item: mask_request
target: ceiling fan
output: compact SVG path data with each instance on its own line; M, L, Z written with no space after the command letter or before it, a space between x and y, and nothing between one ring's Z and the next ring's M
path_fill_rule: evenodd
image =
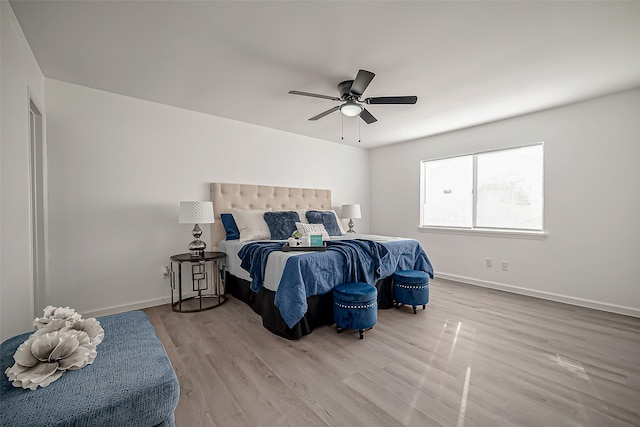
M355 80L347 80L338 84L338 91L341 97L336 97L294 90L287 92L291 94L327 99L344 103L340 105L333 107L309 119L313 121L317 120L339 110L345 115L351 117L359 115L368 125L378 120L361 104L414 104L418 101L416 96L399 96L373 97L362 99L360 98L376 74L365 70L359 70Z

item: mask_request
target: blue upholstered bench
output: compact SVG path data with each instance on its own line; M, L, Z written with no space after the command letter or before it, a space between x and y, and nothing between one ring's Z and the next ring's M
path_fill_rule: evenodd
M412 305L414 314L416 313L416 306L422 305L424 310L429 300L429 277L427 273L415 270L398 270L393 275L393 297L396 307L399 308L401 304Z
M179 384L166 352L146 314L142 310L98 318L105 333L104 341L97 347L97 357L93 363L75 371L67 371L58 379L46 387L31 391L14 387L3 372L14 363L13 356L18 346L26 340L31 332L16 336L7 340L0 345L0 426L6 427L47 426L119 426L175 426L173 414L179 400Z
M335 287L333 292L334 300L334 319L338 333L342 333L345 329L358 330L360 339L364 338L364 330L373 328L377 321L377 291L376 287L365 283L354 282L339 285Z

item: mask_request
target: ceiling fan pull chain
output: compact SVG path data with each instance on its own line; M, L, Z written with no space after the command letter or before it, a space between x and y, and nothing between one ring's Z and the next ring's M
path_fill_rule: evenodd
M344 115L342 115L341 124L342 122L341 129L341 140L344 140Z
M360 144L361 140L360 135L361 125L360 120L358 120L358 134L359 138L358 141Z

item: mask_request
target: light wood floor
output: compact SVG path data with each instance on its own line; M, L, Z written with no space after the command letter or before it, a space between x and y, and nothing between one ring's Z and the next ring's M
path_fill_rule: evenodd
M180 381L181 397L175 414L177 427L208 426L491 426L640 426L640 319L606 313L452 282L434 280L431 286L431 302L414 316L408 307L378 311L378 324L359 341L356 331L337 335L334 327L322 327L298 341L288 341L272 334L262 327L260 318L243 303L230 297L224 305L209 311L187 314L172 312L167 304L146 310L169 355Z

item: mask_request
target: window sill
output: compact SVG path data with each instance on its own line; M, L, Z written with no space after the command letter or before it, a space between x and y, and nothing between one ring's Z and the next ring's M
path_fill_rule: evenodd
M422 226L417 228L419 232L428 233L450 234L483 236L492 237L523 239L536 240L545 240L547 236L547 232L509 230L487 229L482 229L478 228L474 229L454 228L448 227L432 227Z

